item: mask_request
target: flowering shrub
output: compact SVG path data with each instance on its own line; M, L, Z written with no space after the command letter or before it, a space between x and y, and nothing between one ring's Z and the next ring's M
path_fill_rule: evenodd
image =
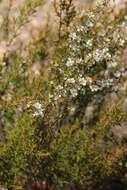
M125 68L121 65L120 57L125 46L127 41L126 32L126 18L124 14L123 19L118 19L112 18L112 10L105 12L105 3L103 3L98 7L80 16L80 23L76 24L74 31L69 36L66 49L66 54L65 52L61 55L60 60L55 60L55 63L53 63L53 68L51 69L49 101L53 108L53 113L56 112L55 116L59 115L58 116L58 120L63 119L63 115L68 115L70 110L73 110L73 115L84 113L86 107L89 101L94 98L95 95L104 94L109 90L116 90L119 81L121 77L125 72Z
M108 1L103 1L94 8L78 15L73 19L76 13L71 0L69 1L60 1L60 3L54 1L57 15L60 23L58 34L59 41L55 45L56 40L55 38L40 34L37 40L33 38L33 42L25 49L26 55L20 51L14 52L7 49L0 63L0 95L1 93L0 108L1 143L0 150L0 183L10 189L34 189L40 181L46 180L51 182L55 189L63 189L66 184L70 182L82 184L85 188L91 185L91 189L99 181L111 176L118 177L122 171L122 177L126 172L126 152L124 146L115 137L111 130L112 126L126 121L126 113L119 104L111 109L101 118L96 122L92 123L92 129L85 125L85 112L89 103L95 100L98 106L98 98L101 103L107 93L118 90L118 86L126 72L126 68L121 59L122 55L127 43L127 26L126 11L123 11L120 17L115 17ZM29 16L36 12L37 7L41 5L42 1L33 1L29 0L20 11L16 24L19 28L29 21ZM12 25L5 22L6 26L3 31L9 37L8 31ZM67 34L65 39L61 34L61 28L66 25L64 32ZM9 41L8 45L9 49L13 39L7 38ZM47 58L50 62L47 67L46 63ZM9 14L7 14L8 21L10 19ZM53 48L53 53L50 52Z

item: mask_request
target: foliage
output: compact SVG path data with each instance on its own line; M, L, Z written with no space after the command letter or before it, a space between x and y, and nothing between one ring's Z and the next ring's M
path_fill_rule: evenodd
M118 90L118 84L121 83L126 71L125 65L121 60L122 55L127 43L127 35L126 26L127 22L126 15L126 6L120 17L114 17L112 9L109 5L109 1L103 1L95 7L85 12L76 15L75 9L73 1L54 1L55 10L59 18L58 31L57 30L58 37L50 35L50 28L45 33L41 32L38 37L31 42L28 47L25 47L25 56L20 48L17 52L9 51L21 28L28 23L31 17L44 2L39 0L28 0L19 10L19 14L17 18L11 18L10 13L13 5L13 1L11 1L1 27L3 32L3 38L6 39L6 50L0 62L0 117L1 134L0 149L0 184L10 189L34 189L38 182L49 178L55 189L63 189L66 184L71 183L79 183L88 189L91 183L91 189L97 182L109 177L125 176L126 171L127 161L126 159L127 153L125 148L121 141L116 138L112 131L112 127L126 120L126 113L122 107L122 103L117 104L106 111L99 118L99 111L97 114L97 120L90 125L85 123L85 112L89 103L95 100L97 108L104 103L102 101L107 94ZM14 28L13 36L11 28ZM60 32L64 29L63 33ZM55 42L59 39L59 42Z
M59 0L61 1L57 0L59 1L54 0L54 6L56 14L59 19L58 35L59 41L62 37L62 34L61 36L62 30L64 29L64 25L68 30L68 28L76 14L75 6L73 4L73 0L65 1L67 0Z

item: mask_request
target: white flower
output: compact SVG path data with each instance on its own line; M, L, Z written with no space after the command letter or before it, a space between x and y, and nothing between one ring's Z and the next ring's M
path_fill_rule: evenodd
M111 54L109 53L109 49L110 48L106 47L102 50L102 58L104 56L106 59L109 58L107 59L111 58Z
M73 58L68 58L67 63L66 61L66 66L69 67L73 65L74 64L74 60L71 59Z
M108 82L111 84L114 82L112 78L107 80L109 81Z
M63 86L59 85L57 87L58 90L62 90L63 88Z
M75 97L79 94L78 93L76 89L70 89L70 91L73 97Z
M106 58L110 58L109 59L111 58L111 54L110 53L106 53Z
M76 107L72 106L74 107L70 107L69 110L70 115L73 115L75 113Z
M77 28L77 32L83 32L84 31L84 27L82 26L81 26Z
M117 63L118 62L114 61L108 64L108 68L113 68L117 66Z
M81 79L79 76L79 81L80 85L86 86L87 84L87 80L86 79L82 77Z
M31 105L29 102L26 106L26 109L29 109Z
M119 41L120 45L120 46L124 46L125 42L125 40L120 38L120 43Z
M96 92L101 89L96 85L90 85L91 92Z
M74 41L77 37L77 36L75 32L71 34L70 35L70 39L71 37Z
M38 102L32 105L38 110L41 109L41 104Z
M73 45L74 46L70 46L70 49L71 47L74 52L78 51L77 50L77 47Z
M99 62L101 59L101 53L99 49L96 49L95 53L94 51L94 57L96 62Z
M120 78L121 74L118 70L115 74L114 72L114 76L117 78Z
M60 68L58 69L61 74L63 74L65 72Z
M38 102L34 104L33 105L33 106L36 110L33 115L34 116L39 116L44 117L43 108L42 110L42 105Z
M92 28L94 25L94 23L90 21L88 21L87 24L88 27Z
M89 15L88 13L89 18L94 19L95 15L94 16L93 12L89 12Z
M32 115L35 117L35 116L39 116L44 117L44 113L41 111L34 111L36 112Z
M89 49L90 46L91 48L93 44L93 40L91 39L89 40L88 40L86 44Z
M73 84L75 83L75 79L74 78L70 78L66 80L68 81L66 82Z
M103 53L107 53L109 50L106 46L103 50Z

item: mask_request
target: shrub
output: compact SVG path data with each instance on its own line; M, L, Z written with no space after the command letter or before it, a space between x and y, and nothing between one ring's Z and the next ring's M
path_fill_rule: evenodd
M125 73L126 68L121 60L122 55L127 43L126 18L126 11L123 11L120 18L114 17L112 10L109 6L109 1L104 1L95 7L76 16L74 20L75 12L72 2L68 6L68 1L61 1L55 5L57 15L60 19L57 44L55 37L51 38L40 34L39 40L33 40L33 43L29 44L27 54L25 57L21 51L8 53L8 48L1 61L0 68L0 78L1 82L0 89L1 98L0 102L1 106L1 114L0 123L2 127L1 134L0 161L0 183L10 189L33 189L37 184L37 182L46 179L50 179L54 185L55 189L59 188L63 189L68 182L79 183L86 187L92 182L92 186L106 177L119 176L125 174L126 164L126 152L124 146L115 137L111 130L111 127L126 120L126 114L118 104L107 112L106 114L91 127L85 125L85 113L88 103L101 97L103 98L106 94L117 89L117 87ZM37 7L41 5L43 1L33 1L29 0L21 9L18 19L14 23L18 29L28 22L30 15L35 13ZM13 26L10 22L9 12L11 9L11 3L3 25L3 30L6 37L11 33L10 27ZM32 72L33 65L39 62L40 68L40 77L36 72ZM50 57L51 63L45 67L45 60ZM53 54L51 57L49 45L53 48ZM11 45L13 38L9 38L8 44ZM63 11L64 17L59 16ZM61 33L62 26L65 33Z

